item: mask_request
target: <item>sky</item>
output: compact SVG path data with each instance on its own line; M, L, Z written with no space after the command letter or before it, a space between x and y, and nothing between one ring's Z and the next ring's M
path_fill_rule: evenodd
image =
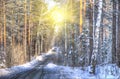
M50 9L56 5L56 3L52 0L45 0L45 1L48 5L48 9Z

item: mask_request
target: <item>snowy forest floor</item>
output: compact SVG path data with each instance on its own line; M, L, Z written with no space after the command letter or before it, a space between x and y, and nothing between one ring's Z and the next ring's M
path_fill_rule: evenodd
M49 53L39 56L35 59L30 62L27 63L22 65L16 66L12 66L14 67L4 69L0 69L0 79L120 79L120 68L119 68L114 64L108 64L100 65L96 66L96 74L94 75L89 73L90 71L90 66L88 67L73 67L58 65L54 64L54 62L50 61L46 61L49 60L50 60L51 56L52 58L56 56L56 53Z
M96 75L89 74L89 67L84 68L78 67L76 67L72 68L74 67L63 66L59 66L52 63L51 63L47 64L47 65L43 67L38 67L34 68L27 66L29 67L25 66L16 66L9 69L2 69L0 70L1 74L1 75L6 73L8 75L6 75L7 76L1 76L0 79L120 79L120 72L117 71L119 70L115 68L118 68L114 65L99 66L97 67L97 71ZM13 70L15 71L11 71L11 73L8 71Z

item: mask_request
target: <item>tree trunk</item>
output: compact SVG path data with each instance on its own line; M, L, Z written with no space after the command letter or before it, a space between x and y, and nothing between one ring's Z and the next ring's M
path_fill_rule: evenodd
M1 43L2 38L1 34L2 32L2 18L1 20L2 16L2 8L0 8L0 50L1 52L1 47L2 41ZM2 2L0 0L0 7L2 7Z
M117 20L116 15L116 9L117 11L116 7L117 9L116 2L117 1L113 0L113 21L112 25L113 23L112 28L112 63L115 63L116 61L116 18Z
M92 0L90 0L90 5L89 10L90 8L89 19L89 27L90 33L89 31L90 41L90 45L89 43L90 48L89 61L89 66L90 64L92 55L93 47L93 5Z
M26 37L27 33L27 0L24 0L24 44L23 42L24 46L24 61L26 61L27 57L27 35Z
M82 32L83 20L83 14L82 16L83 12L83 2L82 4L83 0L80 0L80 35Z
M95 74L95 70L97 61L97 57L99 44L100 30L101 21L102 19L101 20L102 13L103 1L101 0L99 0L98 6L99 4L98 10L97 21L95 27L96 28L95 31L95 35L93 39L94 41L92 42L94 42L93 46L94 48L92 54L91 67L91 73L94 74Z
M3 5L4 9L3 7L4 13L4 50L6 50L6 12L5 1L3 1Z
M33 1L29 0L29 5L30 3L29 8L30 8L29 11L29 22L28 35L28 59L30 62L31 56L31 45L30 47L31 43L31 14L32 6L32 2Z
M118 13L118 21L117 34L117 49L116 53L117 59L117 64L119 68L120 66L120 13ZM118 0L118 11L120 11L120 1Z

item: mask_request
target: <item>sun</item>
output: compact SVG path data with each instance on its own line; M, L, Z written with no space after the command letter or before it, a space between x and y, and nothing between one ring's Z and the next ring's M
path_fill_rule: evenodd
M58 10L54 10L51 15L53 19L53 20L55 23L59 23L64 22L65 18L65 15L64 10L56 9Z

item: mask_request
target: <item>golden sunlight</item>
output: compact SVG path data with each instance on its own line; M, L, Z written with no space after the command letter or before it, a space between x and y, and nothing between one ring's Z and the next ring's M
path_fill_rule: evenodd
M65 21L66 13L65 15L64 9L57 9L53 11L52 10L51 16L54 22L57 23L61 23Z
M60 31L60 27L62 26L55 26L55 31L54 29L55 33L58 33Z
M52 12L52 14L53 20L57 23L65 21L64 20L64 15L62 11L56 10Z

